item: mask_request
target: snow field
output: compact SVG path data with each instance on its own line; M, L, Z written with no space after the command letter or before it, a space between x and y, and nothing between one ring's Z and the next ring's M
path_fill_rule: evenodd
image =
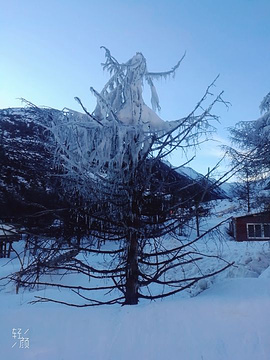
M34 296L46 296L72 302L78 300L76 295L64 289L44 289L28 291L21 290L16 296L14 285L9 284L0 289L0 333L2 358L6 360L72 360L76 359L113 360L131 359L164 360L270 360L270 247L268 242L235 243L226 233L226 226L222 227L220 237L208 237L199 241L194 248L210 256L201 261L200 269L191 265L185 269L188 276L203 272L213 271L219 261L211 255L220 255L229 262L235 262L234 266L212 278L202 280L194 288L170 298L151 303L142 302L137 306L111 306L84 308L73 308L52 303L29 305ZM14 341L12 334L12 328L29 329L30 349L19 348L18 344L12 348ZM6 259L0 259L1 277L17 269L17 264ZM225 210L223 217L213 216L202 222L201 227L207 229L228 216ZM88 285L84 279L72 276L65 278L56 278L66 284L70 280ZM221 211L232 205L227 201L218 203L217 208Z

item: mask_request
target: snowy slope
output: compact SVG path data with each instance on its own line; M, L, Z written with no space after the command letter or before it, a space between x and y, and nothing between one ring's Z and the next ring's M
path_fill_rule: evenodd
M233 182L229 183L230 182L226 182L220 185L221 189L225 192L227 196L231 198L232 196L233 198L233 193L234 187L235 187L237 183Z
M43 127L37 125L34 120L38 115L33 113L29 110L22 108L11 108L9 109L0 110L0 163L1 167L0 178L0 201L2 205L0 212L1 217L25 216L35 212L40 211L40 205L47 207L52 205L58 197L55 190L56 186L55 173L53 169L53 152L49 151L47 136L45 135Z
M184 174L193 179L196 180L199 178L203 177L203 175L197 172L193 169L190 167L182 167L177 170L180 173Z
M204 178L204 176L196 171L190 167L181 167L176 171L187 176L190 178L198 181ZM221 194L222 192L225 197L227 197L226 196L230 198L232 194L232 190L234 186L235 183L231 183L225 182L220 185ZM212 178L208 179L214 183L216 182L216 179Z

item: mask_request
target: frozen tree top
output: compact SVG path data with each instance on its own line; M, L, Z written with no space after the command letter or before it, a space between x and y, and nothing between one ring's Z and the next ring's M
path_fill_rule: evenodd
M88 199L91 192L102 188L101 194L111 194L117 198L121 189L132 180L138 168L138 163L142 164L147 158L163 159L176 149L180 149L186 155L188 149L194 149L199 142L200 138L211 131L210 121L218 119L211 111L215 103L222 102L222 92L209 104L203 105L210 95L213 95L210 90L215 83L216 79L209 85L201 99L187 116L178 120L166 122L157 115L156 111L160 109L158 96L153 81L157 79L169 77L174 75L184 56L178 62L171 70L163 72L148 72L146 61L142 53L138 53L125 63L119 63L111 54L109 50L103 47L105 51L105 63L102 64L104 69L110 73L110 78L100 93L92 88L91 89L97 100L97 105L92 114L88 112L79 98L75 98L83 108L85 114L67 109L57 114L47 114L47 119L44 126L52 135L52 139L56 143L55 164L65 170L66 185L67 191L79 193L84 199ZM142 94L143 83L150 85L152 109L145 104Z
M261 103L260 106L261 113L267 112L270 111L270 91L264 98Z
M169 130L173 122L166 122L159 117L155 112L160 109L158 94L153 82L154 79L165 78L169 76L174 76L175 72L179 66L184 56L170 71L162 72L148 72L147 67L146 60L142 53L136 53L130 60L125 63L120 64L111 54L107 48L103 47L105 51L106 62L102 64L104 69L110 72L111 78L105 85L100 94L92 88L91 89L97 99L97 105L92 115L100 121L109 120L115 120L127 125L133 125L142 124L144 129L150 131ZM142 95L142 91L144 80L150 85L152 109L147 106L144 101Z

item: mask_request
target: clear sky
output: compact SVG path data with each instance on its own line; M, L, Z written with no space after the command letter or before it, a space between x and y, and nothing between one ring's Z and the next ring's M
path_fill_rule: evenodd
M79 111L79 105L74 101L74 96L79 96L89 110L94 110L95 100L88 89L91 85L99 92L110 76L102 71L100 64L104 59L104 52L100 48L101 44L108 47L119 62L125 62L138 51L142 52L147 60L149 71L162 71L170 69L186 51L187 55L174 79L163 81L156 83L162 109L160 115L165 120L173 120L183 117L189 113L201 97L205 89L219 73L220 75L216 89L217 93L224 90L224 98L233 104L228 110L220 106L216 107L216 114L220 116L216 138L226 143L228 134L226 128L242 120L250 120L258 118L260 101L270 90L269 78L270 70L270 0L258 0L132 0L0 0L0 108L22 105L17 99L22 97L38 105L43 105L60 109L68 107ZM208 167L213 167L220 153L214 142L209 144L200 150L193 166L195 170L205 173ZM179 165L181 161L177 153L171 160L175 165Z

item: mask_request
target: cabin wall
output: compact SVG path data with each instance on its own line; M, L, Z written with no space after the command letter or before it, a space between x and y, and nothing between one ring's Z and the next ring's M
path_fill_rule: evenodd
M262 236L261 238L256 238L252 239L248 237L247 226L249 224L265 224L270 225L270 214L252 214L254 215L249 215L241 217L235 218L234 221L235 237L236 241L265 241L270 240L269 238L266 238Z

